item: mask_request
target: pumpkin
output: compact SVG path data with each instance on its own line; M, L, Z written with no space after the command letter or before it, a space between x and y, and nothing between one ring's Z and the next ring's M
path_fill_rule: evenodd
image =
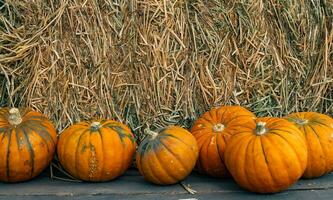
M195 122L191 130L191 132L195 137L197 141L199 150L199 156L198 160L197 165L199 172L210 175L216 177L228 177L229 175L228 171L225 166L224 161L224 153L226 144L226 140L233 134L236 127L246 123L246 121L251 120L255 117L253 113L244 108L240 106L223 106L218 108L214 108L209 111L205 113L197 120Z
M57 136L55 128L52 124L44 115L29 108L19 108L21 109L13 108L2 108L0 111L0 136L1 140L0 151L0 181L9 182L17 182L29 180L40 174L49 164L53 158L57 141Z
M57 149L57 153L60 163L67 172L74 177L81 180L94 182L107 181L114 179L124 173L130 166L135 152L136 146L133 134L129 128L123 124L119 122L111 120L105 120L103 119L91 122L89 121L80 122L71 126L64 130L60 136Z
M159 185L165 185L174 184L186 178L191 172L195 165L198 155L198 150L195 138L186 130L177 126L170 126L172 127L165 128L157 132L146 130L146 132L149 136L142 141L138 149L136 156L136 164L140 172L146 180Z
M307 146L301 132L290 122L284 119L276 118L270 118L266 117L250 121L237 129L237 133L230 137L227 144L225 152L225 163L229 171L234 179L241 187L253 192L264 193L273 193L281 191L287 188L298 180L302 175L305 170L307 163Z
M304 134L308 148L308 162L307 167L303 176L305 178L313 178L321 176L328 173L333 170L333 119L323 114L312 112L300 112L298 113L294 113L287 116L286 115L286 119L295 124L300 130Z

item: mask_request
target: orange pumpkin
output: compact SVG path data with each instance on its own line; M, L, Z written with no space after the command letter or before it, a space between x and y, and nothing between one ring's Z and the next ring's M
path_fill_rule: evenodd
M56 131L51 122L42 114L27 108L23 108L19 109L15 108L8 109L3 107L0 111L0 135L1 139L0 152L0 181L9 182L17 182L29 180L38 175L48 166L54 155L57 141L57 136Z
M198 154L198 150L195 138L186 130L180 127L173 126L161 130L157 133L152 131L146 130L146 131L150 136L146 137L141 143L136 154L136 163L140 172L146 180L156 184L165 185L176 183L186 178L191 172L195 165Z
M307 163L307 147L302 133L290 122L284 119L274 118L259 118L249 122L237 129L237 133L232 136L228 141L225 152L225 163L234 180L242 187L252 192L265 193L273 193L281 191L287 188L298 180L302 175L305 170Z
M207 174L212 176L219 177L225 177L229 176L228 170L226 168L224 162L224 154L226 143L226 139L233 135L235 128L245 123L249 120L251 120L255 117L253 113L244 108L240 106L223 106L219 108L214 108L209 111L205 113L197 120L195 122L191 130L191 132L195 137L197 141L199 150L199 156L198 160L197 165L199 172Z
M100 121L88 122L81 122L71 126L63 131L60 136L57 151L59 160L65 170L74 177L86 181L90 181L94 182L111 180L123 174L130 166L135 152L136 146L133 135L128 127L118 122L111 120L98 120Z
M295 124L301 131L305 136L308 148L308 164L303 177L308 178L312 178L321 176L328 173L333 170L333 119L323 114L312 112L301 112L299 113L294 113L287 116L286 115L286 119Z

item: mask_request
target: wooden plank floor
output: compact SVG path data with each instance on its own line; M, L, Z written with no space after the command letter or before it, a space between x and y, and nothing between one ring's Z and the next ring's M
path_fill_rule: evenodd
M231 179L223 180L205 176L194 173L187 178L184 183L189 185L198 192L194 196L186 192L180 184L169 186L159 186L151 184L145 181L136 170L131 169L124 175L113 181L102 183L76 183L57 180L52 180L44 174L31 181L20 183L11 184L5 183L0 183L0 199L23 199L27 200L34 199L60 199L64 200L71 199L91 200L100 199L152 199L157 199L161 200L168 199L186 199L190 200L203 199L207 200L214 199L279 199L312 199L333 199L333 174L327 175L321 178L309 180L301 180L284 192L272 195L262 195L247 192L237 186Z

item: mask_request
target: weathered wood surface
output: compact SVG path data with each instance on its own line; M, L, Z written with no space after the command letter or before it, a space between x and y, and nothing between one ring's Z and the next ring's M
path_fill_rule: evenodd
M238 187L231 179L225 180L217 179L201 175L194 173L183 182L188 184L198 192L194 195L190 195L178 184L170 186L158 186L148 183L134 170L129 170L125 175L113 181L104 183L76 183L57 180L52 180L45 175L43 175L33 180L28 182L12 184L0 183L0 199L23 199L27 200L34 199L60 199L64 200L69 199L79 199L83 200L108 199L157 199L161 200L168 199L189 199L187 200L203 199L207 200L214 199L279 199L301 199L305 200L310 199L333 199L333 174L327 175L321 178L309 180L301 180L286 191L284 192L272 195L260 195L247 192Z

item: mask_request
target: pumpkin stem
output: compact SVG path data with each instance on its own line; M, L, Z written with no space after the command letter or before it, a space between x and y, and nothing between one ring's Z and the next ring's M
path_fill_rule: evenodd
M158 135L158 133L147 128L144 130L144 132L145 134L150 136L151 138L149 139L154 140Z
M9 111L9 115L8 120L10 124L11 125L15 125L13 126L19 125L22 121L22 120L19 109L15 108L11 108Z
M92 122L90 127L91 131L98 131L99 130L101 126L100 122Z
M222 132L225 128L226 127L222 124L220 123L216 124L213 126L213 131L216 132Z
M266 122L261 122L261 121L257 123L256 126L255 130L255 134L261 136L259 135L263 135L267 132L267 128L264 126L266 126Z
M304 125L308 123L308 120L306 119L295 119L295 123L299 125Z

